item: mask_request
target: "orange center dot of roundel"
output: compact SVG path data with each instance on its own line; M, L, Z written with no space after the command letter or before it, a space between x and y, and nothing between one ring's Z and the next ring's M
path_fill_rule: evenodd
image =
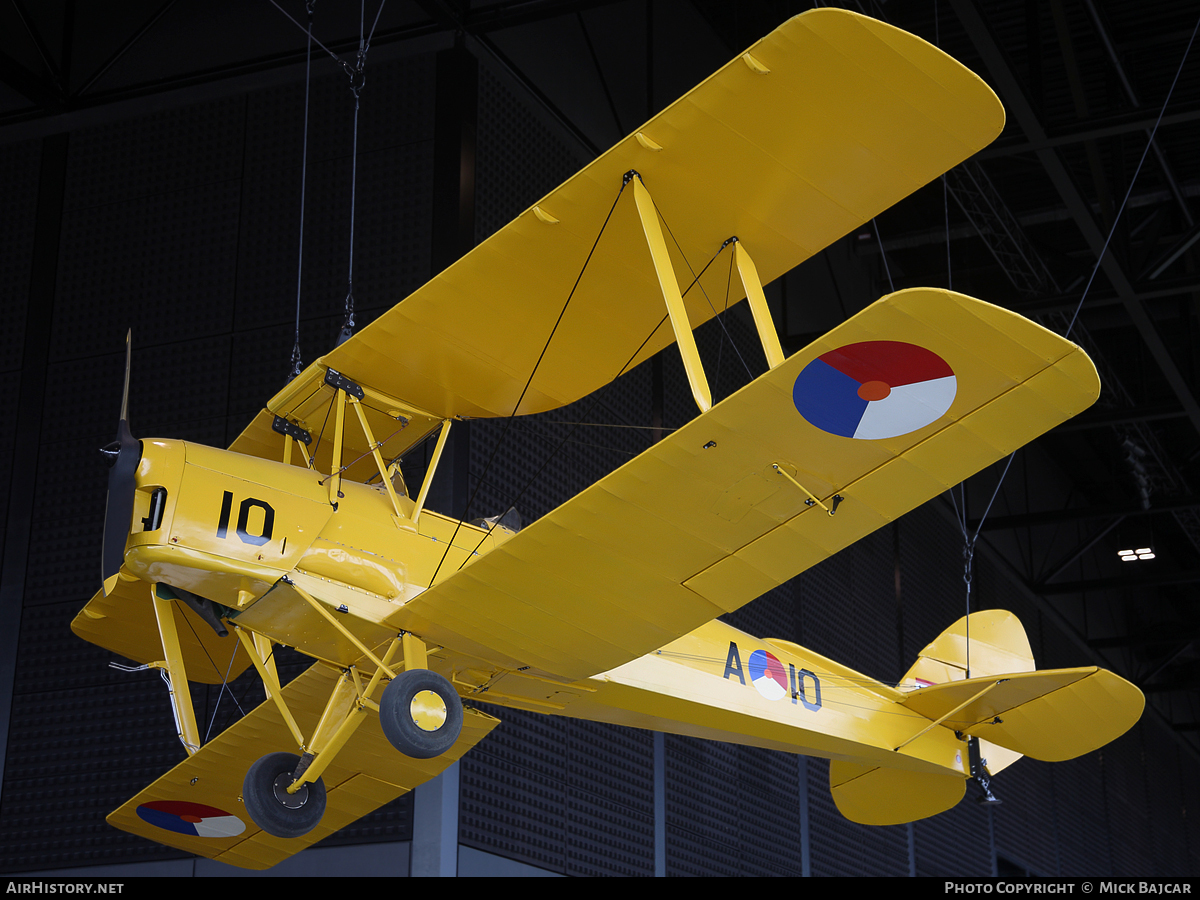
M890 395L891 391L890 386L884 382L880 381L870 381L862 384L859 388L857 393L860 398L869 402L885 399Z
M201 817L191 814L183 814L179 816L181 820L191 823L197 823L202 821Z

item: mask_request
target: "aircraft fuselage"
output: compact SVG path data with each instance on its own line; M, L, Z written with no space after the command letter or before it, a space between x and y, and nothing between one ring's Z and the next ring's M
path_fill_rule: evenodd
M437 581L450 576L472 556L485 554L512 535L505 529L484 530L426 510L415 521L395 515L389 496L379 487L345 481L331 502L328 476L311 469L175 440L145 440L137 474L136 502L124 567L131 576L180 588L227 607L233 623L334 665L371 671L371 663L280 581L286 575L307 587L366 647L383 648L404 625L403 606ZM716 620L651 654L577 684L558 683L445 648L435 649L428 664L450 678L465 698L524 709L814 755L931 771L966 773L962 743L945 729L934 729L897 753L894 748L929 723L923 717L896 710L900 692L796 645L781 641L762 641ZM401 510L411 513L415 502L401 495Z

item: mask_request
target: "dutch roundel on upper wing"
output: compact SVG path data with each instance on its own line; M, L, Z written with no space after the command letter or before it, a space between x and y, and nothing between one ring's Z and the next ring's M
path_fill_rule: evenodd
M934 352L918 345L899 341L865 341L843 346L823 354L808 364L797 377L793 389L793 399L798 412L813 425L829 433L855 439L883 439L907 434L936 421L950 409L957 393L957 378L948 363Z

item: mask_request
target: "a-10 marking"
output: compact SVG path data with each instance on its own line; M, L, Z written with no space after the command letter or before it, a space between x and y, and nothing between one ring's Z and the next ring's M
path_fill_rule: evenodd
M816 711L822 709L821 686L819 676L807 669L797 669L791 662L787 666L786 683L783 664L776 656L764 650L754 650L747 661L751 683L768 700L778 700L790 695L792 704L801 703L809 710ZM747 684L739 649L735 641L730 642L724 673L726 680L735 675L743 685ZM810 701L806 688L806 681L810 682L813 697Z

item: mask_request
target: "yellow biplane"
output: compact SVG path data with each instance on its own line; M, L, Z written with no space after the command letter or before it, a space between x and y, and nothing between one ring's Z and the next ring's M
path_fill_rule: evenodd
M72 623L77 635L165 674L186 759L109 816L112 825L236 867L266 868L442 772L499 724L470 700L830 758L833 798L848 818L870 824L904 823L945 810L1021 755L1053 761L1083 754L1119 736L1141 716L1138 688L1100 668L1037 671L1022 627L1009 612L979 612L957 623L926 648L899 687L889 687L785 640L758 640L717 620L1089 407L1100 390L1094 366L1077 346L1013 313L946 290L907 289L883 298L797 354L784 358L761 287L990 143L1004 125L1002 105L978 77L926 42L867 17L823 8L796 17L760 41L282 389L228 450L131 435L125 403L111 460L101 588ZM430 484L454 421L549 411L589 394L675 341L701 414L623 466L523 530L505 517L465 524L425 507ZM708 299L725 294L727 269L694 270L718 253L732 254L734 300L747 298L770 370L714 406L691 330L716 314ZM223 683L253 664L269 698L218 737L202 743L186 682ZM414 498L397 461L436 433L429 471ZM273 646L292 646L317 662L281 688Z

